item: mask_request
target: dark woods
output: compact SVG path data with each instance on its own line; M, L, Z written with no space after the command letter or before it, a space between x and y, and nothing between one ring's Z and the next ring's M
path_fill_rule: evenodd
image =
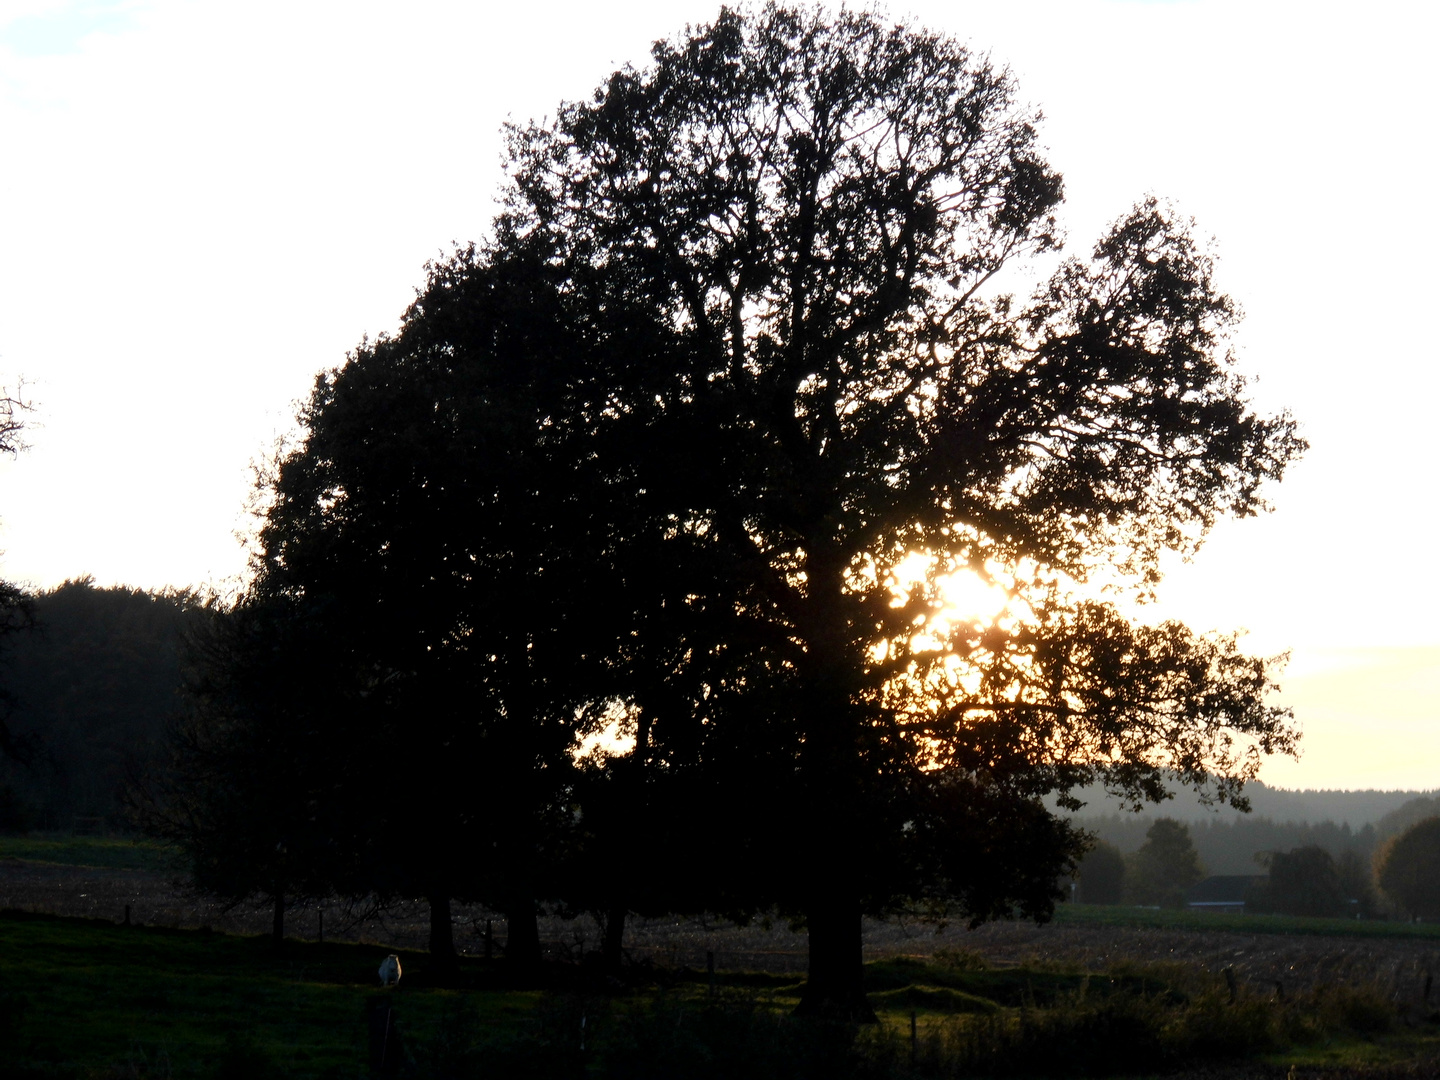
M952 41L852 12L833 17L767 7L656 45L649 68L620 71L551 124L513 128L507 201L489 240L435 266L397 334L362 344L342 367L321 376L302 415L306 440L279 463L249 593L206 633L168 788L156 793L152 817L190 856L198 883L227 896L311 896L428 897L435 964L454 964L448 905L476 899L507 914L509 962L522 972L538 963L537 904L600 913L615 966L628 912L777 910L809 928L811 977L802 1010L862 1015L860 917L923 904L968 919L1046 917L1085 839L1043 800L1097 782L1133 801L1159 795L1166 774L1233 801L1263 754L1294 749L1287 714L1264 705L1271 669L1227 639L1129 623L1114 606L1078 598L1075 587L1103 568L1149 588L1163 550L1192 550L1221 514L1250 515L1302 446L1289 419L1254 415L1223 346L1234 312L1180 218L1153 200L1135 207L1082 258L1065 259L1029 299L999 292L1000 271L1057 250L1061 185L1008 76ZM937 623L940 575L969 569L1010 589L1010 618ZM929 559L926 580L897 592L894 566L914 551ZM587 757L576 748L602 731L614 737Z

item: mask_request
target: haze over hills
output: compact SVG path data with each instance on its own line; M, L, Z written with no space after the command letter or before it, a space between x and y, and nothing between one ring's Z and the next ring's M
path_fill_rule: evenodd
M1440 799L1435 791L1323 790L1289 790L1272 788L1258 782L1246 786L1253 810L1246 815L1228 807L1206 807L1190 792L1177 792L1174 799L1159 805L1147 805L1138 812L1124 811L1118 802L1095 790L1075 820L1099 840L1127 853L1136 852L1146 841L1148 829L1160 818L1171 818L1185 823L1206 874L1251 875L1263 872L1258 855L1314 846L1327 850L1337 861L1347 852L1360 856L1366 866L1383 841L1423 819L1440 814Z
M1264 818L1279 822L1312 823L1332 822L1355 830L1378 823L1384 816L1420 797L1435 797L1440 789L1412 790L1290 790L1270 787L1258 781L1246 785L1245 792L1251 803L1251 812L1247 815L1227 806L1205 806L1191 791L1178 789L1173 799L1161 804L1148 804L1133 814L1122 810L1120 803L1097 789L1081 794L1087 804L1076 816L1082 821L1114 815L1132 817L1146 827L1157 818L1167 817L1186 822L1229 823L1239 820Z

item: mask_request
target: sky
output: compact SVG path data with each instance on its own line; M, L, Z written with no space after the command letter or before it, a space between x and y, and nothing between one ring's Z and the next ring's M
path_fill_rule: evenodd
M0 381L33 399L24 454L0 464L0 577L42 589L88 573L100 584L234 588L242 581L256 469L294 429L294 413L319 371L338 365L362 337L395 329L430 260L485 233L501 178L502 124L546 116L626 63L643 64L652 41L714 16L717 3L409 3L200 0L0 0ZM954 35L1013 71L1023 98L1043 110L1042 141L1066 180L1068 249L1077 255L1136 200L1153 193L1174 203L1215 246L1219 280L1247 313L1233 344L1259 409L1293 411L1312 449L1270 496L1273 513L1220 526L1191 564L1173 563L1151 617L1180 617L1198 630L1247 631L1247 649L1292 655L1282 690L1306 733L1302 760L1268 762L1261 778L1284 787L1440 788L1440 589L1432 412L1440 377L1430 313L1440 288L1434 196L1440 78L1430 53L1439 20L1432 5L1103 0L913 3L888 5L889 15Z

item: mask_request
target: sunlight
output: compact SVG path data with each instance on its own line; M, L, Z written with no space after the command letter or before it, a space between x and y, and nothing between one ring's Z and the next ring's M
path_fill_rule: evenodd
M576 762L589 761L599 766L611 759L628 755L636 746L635 710L625 703L616 701L609 704L598 719L584 729L570 752Z
M946 637L953 626L967 624L985 627L993 625L1005 615L1015 594L1013 576L997 564L987 564L978 569L967 567L943 574L935 574L935 556L925 552L911 552L890 569L887 583L895 595L894 606L902 606L919 590L932 586L937 593L940 607L937 614L926 622L920 636L934 638L937 642Z

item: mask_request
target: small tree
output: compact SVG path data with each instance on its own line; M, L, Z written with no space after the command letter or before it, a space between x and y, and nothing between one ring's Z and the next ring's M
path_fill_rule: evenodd
M1166 907L1184 907L1186 891L1205 876L1187 826L1173 819L1161 818L1147 830L1145 844L1127 860L1126 875L1127 892L1132 902L1139 904L1156 904Z
M1382 846L1375 859L1376 876L1381 889L1400 909L1415 919L1440 919L1440 817L1433 817L1417 823Z

